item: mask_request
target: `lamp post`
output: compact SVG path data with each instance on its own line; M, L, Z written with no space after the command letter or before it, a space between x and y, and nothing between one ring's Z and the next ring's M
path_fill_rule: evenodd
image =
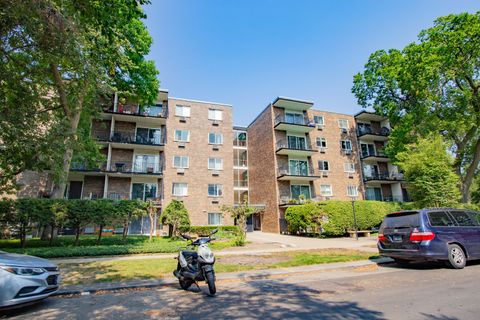
M355 238L358 242L358 230L357 225L356 214L355 203L356 197L353 196L351 197L352 201L352 207L354 223Z

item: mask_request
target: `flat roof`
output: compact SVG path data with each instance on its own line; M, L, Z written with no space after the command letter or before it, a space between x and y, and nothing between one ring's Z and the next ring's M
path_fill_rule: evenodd
M207 101L197 100L182 98L173 97L169 97L169 99L171 99L185 101L197 103L210 104L224 106L228 107L232 107L232 105L230 104L214 102Z
M315 102L299 99L282 96L278 96L272 103L272 105L274 105L281 100L293 102L297 102L307 104L313 105L314 103Z

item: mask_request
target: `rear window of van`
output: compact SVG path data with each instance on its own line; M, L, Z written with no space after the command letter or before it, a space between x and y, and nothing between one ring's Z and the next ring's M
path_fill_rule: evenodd
M386 228L401 228L408 227L412 228L420 226L420 214L415 211L410 211L404 212L393 213L386 216L382 225Z

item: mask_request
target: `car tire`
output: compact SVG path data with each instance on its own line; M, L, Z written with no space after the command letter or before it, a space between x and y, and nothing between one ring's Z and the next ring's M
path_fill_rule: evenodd
M465 267L467 259L466 255L464 251L459 245L455 244L452 244L448 245L448 264L451 268L458 269L462 269Z

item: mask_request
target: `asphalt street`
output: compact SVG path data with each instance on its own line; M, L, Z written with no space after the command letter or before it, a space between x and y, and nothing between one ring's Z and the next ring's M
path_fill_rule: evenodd
M3 316L16 319L435 319L439 320L462 319L480 319L480 305L478 295L480 283L480 263L471 264L462 270L447 269L438 264L418 265L402 268L393 264L314 273L303 273L285 278L279 276L273 279L245 281L235 280L221 281L217 284L218 292L215 297L208 297L205 284L200 284L200 291L195 287L188 291L173 287L128 291L80 296L50 298L41 303L11 312Z

